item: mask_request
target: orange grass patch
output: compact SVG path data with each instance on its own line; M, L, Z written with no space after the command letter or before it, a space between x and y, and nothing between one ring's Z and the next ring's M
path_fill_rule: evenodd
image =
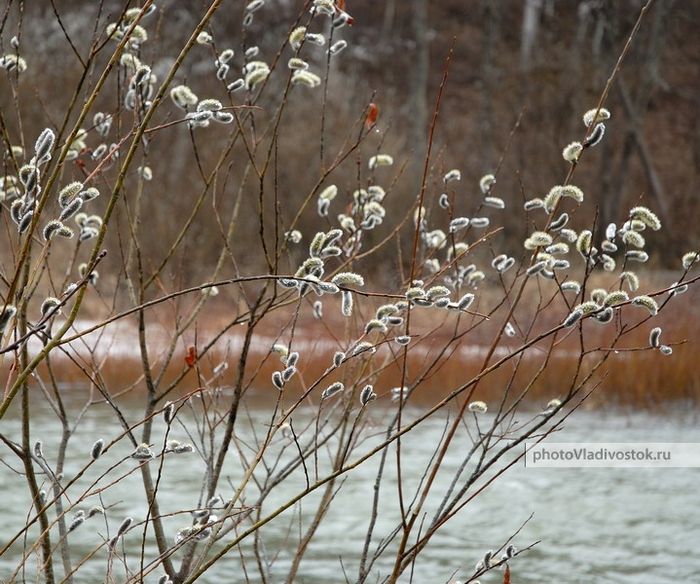
M587 386L601 384L588 401L589 408L615 404L657 409L670 401L697 400L700 396L700 371L696 362L699 317L693 297L699 296L695 291L674 299L668 308L624 337L603 367L592 377ZM456 331L465 331L477 317L461 316L459 324L453 314L428 307L413 312L406 375L409 386L418 376L424 379L411 399L419 405L430 405L469 381L484 368L509 355L521 346L522 339L502 337L492 357L486 359L493 337L505 318L504 309L454 343L450 341ZM191 330L178 341L168 365L169 317L165 308L149 314L148 343L149 359L156 377L161 375L161 390L184 374L173 394L183 394L202 386L227 388L235 384L246 326L231 327L192 367L191 347L196 346L198 354L226 324L220 315L230 313L230 308L214 302ZM580 352L577 326L548 356L550 341L545 339L517 357L511 358L480 381L472 397L492 403L501 398L509 384L508 399L514 399L527 388L526 404L542 408L550 399L563 396L575 378ZM129 323L107 328L103 337L94 343L94 356L80 343L74 343L64 352L53 351L51 361L53 375L64 386L79 391L97 380L112 394L140 394L144 390L143 371L135 326ZM328 371L335 351L347 350L352 331L360 330L377 306L362 300L351 319L342 318L337 303L324 299L324 321L313 320L305 303L294 327L292 349L300 352L299 373L284 390L291 397L298 396ZM268 314L254 330L243 382L251 397L274 400L277 394L269 379L273 371L284 368L278 355L269 353L274 342L289 343L295 307L291 306ZM318 392L335 380L360 379L359 383L373 383L380 399L387 399L391 388L400 385L403 378L403 348L390 339L404 331L398 326L385 339L375 333L368 339L380 346L372 364L374 372L362 370L364 358L351 360L318 382ZM614 335L617 325L601 326L590 319L583 323L587 350L606 346ZM666 357L657 351L633 350L647 347L650 328L663 326L662 342L674 344L674 354ZM566 307L556 303L548 308L533 334L557 325L566 313ZM513 320L521 329L533 314L537 304L535 296L524 299ZM632 325L645 319L644 311L636 307L622 308L625 325ZM576 379L582 379L601 353L585 356ZM6 356L1 373L3 385L11 373L12 360ZM49 374L45 363L37 369L37 377L46 382ZM229 368L212 380L214 369L224 362ZM483 314L491 308L483 301L473 308ZM546 368L531 382L546 361ZM488 299L487 290L479 295Z

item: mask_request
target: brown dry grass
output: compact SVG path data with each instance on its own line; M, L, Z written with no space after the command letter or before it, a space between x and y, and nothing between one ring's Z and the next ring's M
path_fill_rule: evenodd
M684 401L697 402L700 398L700 371L696 362L699 316L696 308L698 292L675 298L655 321L646 322L628 334L618 346L621 351L612 355L603 375L594 375L589 385L601 383L587 403L588 408L618 405L660 409L672 402ZM430 405L479 372L494 329L500 322L498 315L466 336L433 364L412 400L422 405ZM342 350L346 323L333 301L324 300L324 321L302 316L296 327L294 346L301 354L299 380L285 389L291 395L302 390L325 372L335 351ZM120 327L119 332L108 333L102 341L104 354L96 359L105 387L112 393L128 391L136 395L142 392L141 364L135 335ZM288 341L288 325L293 315L290 309L273 312L259 325L246 371L251 397L264 400L275 395L269 380L272 372L280 367L277 356L268 353L275 340ZM455 318L435 309L415 312L412 331L419 336L412 342L409 363L409 380L420 374L437 358L437 352L449 342L455 327ZM573 334L555 349L545 370L529 390L525 403L537 408L563 394L568 387L578 359L578 334ZM197 370L188 372L180 391L189 392L211 377L213 368L225 360L230 367L217 381L224 388L234 382L243 328L239 327L224 335L198 364ZM53 372L60 382L78 391L90 383L82 369L94 370L85 351L76 345L78 365L64 355L52 357ZM387 399L390 388L400 385L401 369L394 359L398 354L393 343L387 343L379 351L386 365L374 380L378 392ZM548 346L544 342L526 352L515 377L512 393L517 394L533 377L546 355ZM515 364L513 360L486 377L474 397L488 401L500 399ZM201 347L208 342L225 321L220 317L231 309L222 302L213 304L197 323L197 346ZM649 329L658 325L663 326L663 342L674 343L674 354L667 357L656 351L628 351L648 346ZM602 346L615 334L615 326L603 327L591 321L586 321L587 350ZM188 345L196 342L191 335L178 348L174 359L164 374L164 381L172 380L186 368L184 358ZM566 312L561 304L546 309L549 315L536 330L541 331L557 324ZM150 315L151 325L168 330L168 310L162 309ZM639 308L623 308L624 322L631 326L645 318ZM518 313L525 323L535 307L535 296L526 299ZM673 279L661 274L649 277L651 288L661 288ZM503 338L498 351L513 350L521 344L517 338ZM353 317L360 322L370 314L374 307L364 303ZM149 348L152 361L157 364L160 347L154 341ZM592 355L585 358L580 379L594 360ZM489 303L483 299L477 310L486 311ZM4 385L9 368L5 366L1 376ZM38 370L38 376L47 376L46 366ZM481 290L480 298L489 299L488 290ZM611 284L599 279L594 286ZM463 331L470 322L466 321L459 325Z

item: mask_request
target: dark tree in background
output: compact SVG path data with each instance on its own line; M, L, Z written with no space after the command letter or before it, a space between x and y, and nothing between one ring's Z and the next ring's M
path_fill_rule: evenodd
M477 178L492 170L499 160L520 111L522 119L499 176L498 193L514 204L524 197L539 196L562 179L558 162L561 145L582 138L584 126L574 120L593 104L599 90L612 69L642 3L638 0L516 1L459 0L388 2L350 0L347 5L356 22L338 34L350 41L349 56L339 62L342 92L329 91L327 121L329 145L342 139L333 130L373 99L380 108L379 126L387 131L382 146L407 165L396 187L400 194L387 204L401 208L417 191L433 102L451 44L455 47L436 137L434 171L458 167L463 173L463 202L478 191ZM700 141L698 116L700 47L696 32L700 24L700 1L657 0L630 53L624 73L617 77L607 102L613 114L604 142L580 174L581 188L599 204L599 226L615 220L621 210L638 201L648 204L677 229L667 235L655 257L672 257L699 244L697 223L700 219L698 146ZM52 57L52 66L28 71L23 83L60 88L75 79L79 69L51 10L41 3L27 3L24 14L35 25L23 31L23 42ZM155 219L190 213L190 187L197 181L182 163L190 146L155 140L152 147L168 164L167 178L151 185L144 204ZM304 138L306 121L299 105L298 127L289 127L284 140L295 142L300 164L278 168L279 175L299 185L284 196L295 203L316 179L315 170L303 161L316 159L318 144ZM158 24L159 47L176 46L204 9L201 1L168 6L167 17ZM95 2L64 0L55 5L71 38L94 19ZM256 42L269 37L269 45L260 49L271 54L302 2L280 2L276 15L266 22L266 35L255 34ZM187 272L205 270L217 244L217 236L195 221L198 246L188 250ZM241 31L238 7L223 12L216 25L217 36L241 51L246 41ZM208 60L185 65L182 76L199 87L216 92ZM48 117L58 120L68 97L56 91L54 102L41 104ZM167 69L169 56L150 53L146 45L144 59L158 72ZM160 245L161 235L156 225L144 237L145 250ZM117 14L124 2L105 1L105 13ZM30 132L39 133L43 120L24 118ZM218 144L199 143L202 157L217 150ZM241 241L256 236L253 226L241 227ZM10 97L6 86L0 87L0 105L7 107ZM346 184L353 177L339 172L337 182ZM310 100L308 110L320 107ZM220 201L225 208L232 197ZM513 240L513 253L521 245Z

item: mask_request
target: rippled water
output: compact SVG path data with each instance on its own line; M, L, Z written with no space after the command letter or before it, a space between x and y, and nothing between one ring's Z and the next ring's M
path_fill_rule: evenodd
M512 562L513 582L527 584L547 582L645 584L700 582L700 556L696 546L700 532L699 469L531 469L518 463L473 500L432 542L415 565L413 583L440 583L467 577L487 549L496 549L532 515L515 540L519 549L539 539L541 543ZM350 582L356 579L358 560L368 523L373 484L379 460L375 457L347 476L306 556L295 582L314 584L345 581L343 568ZM700 442L700 428L692 416L576 412L557 436L557 442ZM194 454L167 458L160 499L162 513L196 505L203 467ZM444 428L444 419L427 421L403 439L405 492L415 485ZM262 529L265 557L274 564L271 569L274 582L283 582L295 548L288 543L288 530L298 533L298 508L281 516ZM20 477L6 467L0 468L0 515L3 527L0 541L21 527L30 507ZM109 410L94 408L74 439L65 476L70 476L82 466L94 438L115 436L119 429ZM105 495L104 505L111 505L112 531L123 516L145 517L139 473L135 473ZM389 465L382 491L377 534L384 535L395 525L399 516L393 465ZM239 556L232 553L200 580L204 583L245 582ZM73 560L90 551L104 533L104 524L90 520L75 532L71 547ZM58 426L47 408L36 407L34 439L42 438L49 460L53 452L51 437L58 435ZM87 565L75 582L103 582L107 555L103 549ZM437 491L444 491L463 453L458 442L449 452L444 471L438 476ZM268 512L306 484L300 471L264 506ZM266 406L251 412L252 425L241 431L241 445L269 421ZM0 559L0 582L9 580L22 550L15 546ZM126 443L99 460L95 470L103 470L129 450ZM232 451L226 469L233 485L242 473L242 463ZM243 547L250 582L261 581L249 546ZM19 438L19 421L9 418L2 423L3 435ZM316 496L307 498L300 509L306 523L315 511ZM135 553L140 542L139 529L127 533L126 548ZM165 520L170 535L188 523L182 517ZM374 582L389 569L389 557L375 566ZM502 582L502 574L494 572L481 578L482 584ZM3 460L16 468L15 459L4 445L0 447ZM34 558L28 562L27 581L35 581ZM123 569L116 565L114 582L124 581ZM155 550L146 546L146 559L155 557ZM151 575L144 582L156 582L159 575ZM137 566L136 554L129 567ZM435 500L429 500L429 508L434 509ZM188 439L176 432L175 438Z

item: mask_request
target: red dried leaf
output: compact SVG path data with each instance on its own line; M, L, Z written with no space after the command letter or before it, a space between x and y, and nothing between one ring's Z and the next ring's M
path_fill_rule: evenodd
M347 13L346 8L346 4L345 0L336 0L335 4L336 8L340 13L340 17L344 19L345 23L349 26L353 26L354 22L354 18L349 14Z
M504 573L503 584L511 584L511 580L510 569L508 565L506 563L506 567Z
M366 129L370 129L376 122L378 118L379 112L379 107L374 103L370 103L368 107L368 112L366 117L365 124Z
M187 353L185 357L185 363L190 367L194 367L197 361L196 349L193 345L187 348Z

